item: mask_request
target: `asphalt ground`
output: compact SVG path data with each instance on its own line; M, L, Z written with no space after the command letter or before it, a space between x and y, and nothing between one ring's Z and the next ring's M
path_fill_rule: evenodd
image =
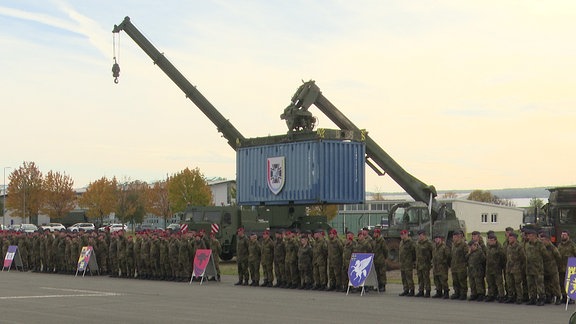
M231 323L464 323L568 323L570 317L576 310L576 305L570 305L568 312L563 306L548 305L540 307L536 306L430 299L432 298L398 297L402 287L397 284L389 284L385 293L370 292L361 297L359 293L346 293L274 288L235 286L236 276L224 275L221 282L191 283L113 278L102 276L75 277L70 275L33 273L13 270L0 272L0 323Z

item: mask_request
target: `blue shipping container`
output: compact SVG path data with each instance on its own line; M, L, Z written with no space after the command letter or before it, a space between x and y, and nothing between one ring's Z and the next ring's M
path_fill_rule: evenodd
M365 143L347 140L310 140L312 141L296 142L237 148L237 202L241 205L279 205L294 204L298 205L307 204L340 204L363 203L365 199Z

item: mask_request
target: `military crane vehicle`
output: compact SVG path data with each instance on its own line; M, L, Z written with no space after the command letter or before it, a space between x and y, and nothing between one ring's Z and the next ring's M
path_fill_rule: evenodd
M447 207L436 199L437 193L435 187L424 183L406 171L365 132L366 151L366 163L380 176L387 174L413 198L416 202L399 204L392 207L389 213L389 227L383 230L383 235L389 243L390 257L394 262L397 255L400 238L400 230L409 230L413 237L420 228L426 230L429 235L442 234L450 243L453 231L464 230L462 221L458 220L453 210ZM290 132L308 128L317 121L309 111L310 106L314 105L342 130L362 131L353 123L323 95L320 89L313 80L302 83L293 96L290 103L281 116L285 120Z

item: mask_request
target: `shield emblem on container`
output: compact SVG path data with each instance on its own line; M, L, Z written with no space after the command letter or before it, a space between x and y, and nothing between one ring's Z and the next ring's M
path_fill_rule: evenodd
M280 193L280 192L284 186L285 182L285 156L279 157L272 157L267 159L267 184L272 193L276 195Z

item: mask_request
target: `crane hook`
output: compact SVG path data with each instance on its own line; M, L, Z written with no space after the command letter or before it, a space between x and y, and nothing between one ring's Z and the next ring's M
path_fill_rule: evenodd
M120 70L119 64L117 63L116 58L115 56L114 59L114 63L112 69L114 79L114 83L118 84L119 81L118 81Z

